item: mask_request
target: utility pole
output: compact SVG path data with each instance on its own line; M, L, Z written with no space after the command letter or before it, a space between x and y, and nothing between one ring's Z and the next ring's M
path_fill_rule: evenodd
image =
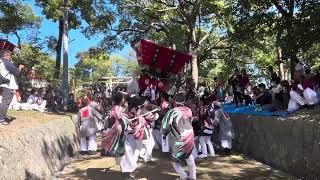
M64 0L64 20L63 39L63 85L62 83L63 91L63 107L64 111L67 111L68 109L69 91L68 72L68 47L69 43L68 36L68 10L69 12L68 4L68 0Z

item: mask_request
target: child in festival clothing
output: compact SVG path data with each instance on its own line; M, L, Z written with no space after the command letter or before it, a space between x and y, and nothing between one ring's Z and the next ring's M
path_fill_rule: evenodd
M220 102L216 101L212 103L214 104L213 105L215 110L215 116L213 122L215 125L219 125L219 136L221 143L222 147L223 147L226 154L226 155L230 155L232 147L232 140L234 137L234 133L232 125L232 121L231 123L230 118L223 110L223 108Z
M196 167L194 158L192 154L192 151L194 147L194 134L191 122L192 122L192 112L189 107L184 106L185 98L185 94L179 93L175 95L176 105L178 106L168 111L164 119L163 120L162 127L161 131L164 136L168 136L169 140L169 145L170 143L169 149L171 156L171 162L174 168L179 175L181 179L185 180L186 179L196 179ZM189 177L183 168L182 165L186 160L189 170Z
M205 158L208 156L207 147L209 150L209 156L215 156L215 153L214 148L211 141L211 137L213 133L214 127L212 122L210 118L209 117L208 107L204 104L206 104L206 100L203 98L201 98L198 103L198 117L201 124L201 131L199 139L201 145L202 153L199 157L200 158Z
M80 129L80 150L81 154L84 154L89 153L87 154L92 155L96 154L97 149L96 136L96 132L98 131L97 126L98 128L98 121L102 121L102 116L91 104L89 98L84 101L85 107L84 107L79 110L78 117L78 125Z

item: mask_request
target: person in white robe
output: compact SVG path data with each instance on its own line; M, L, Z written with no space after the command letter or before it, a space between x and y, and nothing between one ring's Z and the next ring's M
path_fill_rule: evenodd
M43 112L44 112L46 108L45 109L46 104L46 100L44 100L40 97L38 95L38 91L36 89L32 89L31 91L31 95L29 96L27 100L28 106L23 108L25 109L23 110L29 110L29 109L38 111Z
M306 104L311 106L315 105L319 103L318 95L317 92L316 92L308 87L309 88L304 89L303 93L304 99L305 97Z
M307 77L303 77L302 76L303 80L302 86L299 87L302 89L304 98L305 98L305 101L308 106L313 106L317 104L318 104L319 101L317 92L315 90L315 84L313 80Z
M223 110L223 108L220 102L216 101L213 103L215 111L215 116L212 124L219 125L219 136L222 148L224 148L225 153L226 155L230 155L231 153L232 145L232 141L234 138L234 132L230 118Z
M297 110L301 107L306 105L306 99L300 94L303 94L303 88L301 84L295 85L294 83L293 86L290 92L290 98L287 111L289 112L293 112Z
M12 100L10 104L8 109L11 110L15 110L16 111L21 110L21 104L19 100L16 95L16 94L15 92Z

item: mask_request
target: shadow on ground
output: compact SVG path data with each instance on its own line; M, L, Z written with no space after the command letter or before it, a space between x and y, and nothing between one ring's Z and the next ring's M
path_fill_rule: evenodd
M202 160L197 162L197 179L202 180L229 180L233 179L238 180L266 180L297 179L289 175L273 169L267 166L253 160L244 158L239 155L234 155L229 157L219 156ZM112 179L121 180L126 178L120 173L119 167L115 165L115 161L111 158L104 158L97 156L84 156L73 163L73 167L69 167L67 171L57 175L58 179L88 179L95 180ZM167 156L161 153L155 152L156 162L148 163L141 163L136 172L136 176L138 179L159 180L172 180L178 178L178 176L175 172Z

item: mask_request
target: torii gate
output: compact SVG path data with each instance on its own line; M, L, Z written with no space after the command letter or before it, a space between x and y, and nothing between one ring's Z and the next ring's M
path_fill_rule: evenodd
M133 77L102 77L98 80L100 81L104 81L108 83L110 88L111 87L112 87L113 84L125 84L129 81L133 79Z

